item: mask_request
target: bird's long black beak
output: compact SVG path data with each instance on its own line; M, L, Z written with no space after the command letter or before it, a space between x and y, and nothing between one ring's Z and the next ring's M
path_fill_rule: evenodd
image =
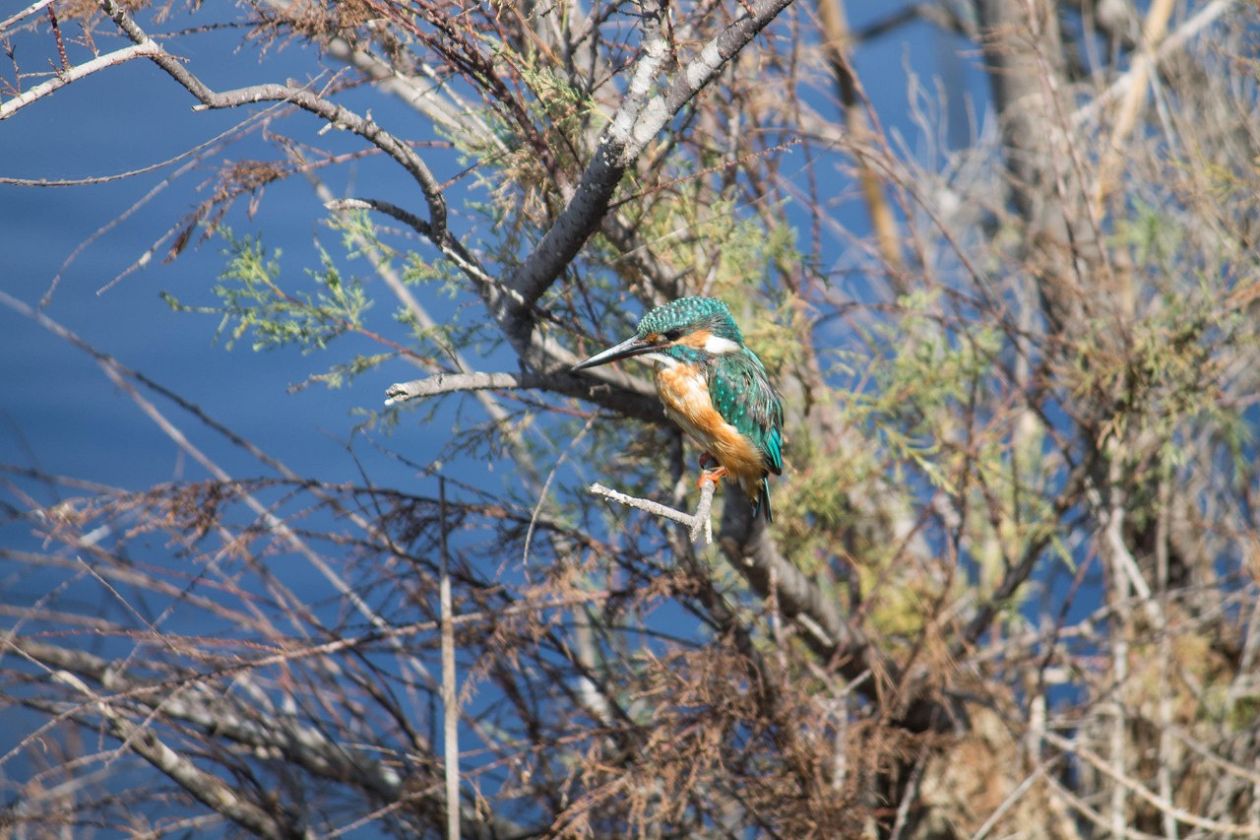
M573 366L570 371L575 372L612 362L618 360L650 352L657 349L656 345L646 341L637 336L632 337Z

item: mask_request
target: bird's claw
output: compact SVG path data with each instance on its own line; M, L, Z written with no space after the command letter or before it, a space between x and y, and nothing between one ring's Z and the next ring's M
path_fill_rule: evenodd
M726 468L720 466L715 469L703 469L697 481L697 488L703 489L704 485L707 483L717 484L719 480L727 476L728 472Z

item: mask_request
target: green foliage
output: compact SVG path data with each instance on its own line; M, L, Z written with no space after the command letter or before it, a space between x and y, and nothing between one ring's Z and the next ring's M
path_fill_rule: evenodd
M1242 733L1253 732L1260 719L1260 695L1254 694L1243 694L1235 699L1230 711L1229 722L1232 731Z
M520 67L522 76L534 94L531 104L535 117L553 131L560 131L567 137L577 141L576 132L580 130L589 113L593 112L593 102L585 93L571 84L567 76L549 64L532 61ZM536 53L530 58L537 58Z
M385 362L396 358L395 352L369 355L356 355L349 362L336 364L323 373L310 375L305 380L289 388L291 393L303 390L313 384L320 383L331 389L339 389L353 379Z
M357 280L344 281L332 258L323 248L319 249L321 269L306 271L318 287L315 292L285 290L280 284L281 272L278 249L269 256L260 239L248 236L237 239L226 227L219 230L226 241L227 266L212 290L221 303L217 306L196 309L221 315L215 339L227 334L226 345L230 348L248 333L252 338L251 348L257 351L295 344L307 352L322 349L334 338L348 331L362 329L362 317L370 304ZM165 293L164 298L174 309L189 310L172 295Z
M380 238L370 212L365 209L354 209L334 213L326 220L326 225L331 229L339 232L342 246L348 259L366 257L390 268L398 256L398 251Z
M1229 438L1240 442L1244 427L1236 411L1227 408L1220 391L1222 352L1246 344L1254 344L1255 338L1236 313L1222 314L1211 290L1205 288L1195 295L1169 294L1133 323L1122 354L1107 354L1098 350L1108 345L1098 334L1109 330L1103 323L1077 347L1074 393L1079 397L1090 395L1109 408L1099 427L1098 446L1105 449L1110 439L1121 443L1131 461L1146 460L1146 449L1132 450L1127 445L1140 439L1156 442L1158 462L1170 470L1184 463L1177 437L1195 424L1206 424L1224 430Z
M939 292L922 292L900 297L898 306L905 314L895 323L877 328L876 334L884 345L892 349L893 356L876 370L878 386L873 398L874 417L885 430L900 426L905 432L895 434L890 443L906 457L916 461L931 453L934 441L946 436L955 426L961 404L967 401L973 388L983 387L983 380L990 374L1001 344L1001 334L993 324L966 325L965 330L950 330L941 322Z
M1166 268L1170 265L1173 257L1180 250L1184 238L1178 227L1172 224L1166 213L1139 198L1135 200L1133 212L1129 217L1118 220L1114 237L1117 244L1132 248L1134 261L1138 264Z

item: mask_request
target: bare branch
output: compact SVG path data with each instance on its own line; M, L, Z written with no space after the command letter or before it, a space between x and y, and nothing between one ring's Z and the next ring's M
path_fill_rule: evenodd
M1092 199L1095 213L1100 216L1104 211L1104 203L1113 187L1115 171L1124 152L1123 145L1136 126L1141 108L1147 97L1147 89L1149 77L1156 63L1154 49L1163 38L1175 3L1171 0L1154 0L1150 6L1143 26L1140 49L1128 74L1132 78L1117 115L1108 144L1099 163Z
M481 118L461 101L456 93L426 64L421 61L419 69L426 78L420 78L404 73L401 68L372 54L369 49L339 35L328 38L322 45L329 55L358 70L371 79L377 88L397 97L419 113L446 129L457 132L468 138L494 138L494 134ZM302 12L288 0L264 0L273 12L287 19Z
M1166 800L1149 790L1146 786L1126 775L1116 772L1108 761L1074 740L1069 740L1048 729L1042 735L1048 743L1075 755L1126 789L1152 805L1162 813L1167 813L1178 821L1212 832L1216 836L1247 837L1260 837L1260 826L1230 824L1202 817Z
M100 0L101 6L123 32L138 46L145 46L151 59L201 102L204 108L228 108L265 101L281 101L288 102L320 117L330 124L358 134L397 161L416 181L425 196L430 211L429 236L436 243L443 243L447 236L447 210L441 187L424 162L411 148L374 122L317 95L308 89L274 84L264 84L223 92L214 92L147 35L134 21L123 6L113 0Z
M859 180L879 249L896 288L904 291L904 285L897 280L903 268L899 231L885 192L883 180L872 164L866 151L872 140L873 130L866 111L867 103L864 95L860 96L859 82L849 56L852 39L842 0L817 0L818 13L825 41L824 46L839 93L846 126L850 132L859 174Z
M97 57L81 64L75 65L51 78L0 104L0 120L7 119L24 107L40 99L73 82L92 74L137 58L154 58L161 53L161 48L152 42L135 44Z
M392 384L387 388L385 405L391 407L413 399L449 393L488 390L541 389L569 396L578 397L638 419L658 424L665 422L664 414L650 385L625 375L612 372L613 380L619 387L611 388L606 385L592 385L588 379L566 373L543 374L527 372L516 374L509 373L469 372L465 373L444 373L422 379Z

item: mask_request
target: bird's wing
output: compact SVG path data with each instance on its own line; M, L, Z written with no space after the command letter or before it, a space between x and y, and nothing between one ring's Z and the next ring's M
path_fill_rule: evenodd
M782 458L781 454L783 411L780 397L770 384L763 365L752 351L744 349L740 352L720 355L707 370L709 390L715 407L724 420L753 441L762 454L766 469L777 475L782 473Z

